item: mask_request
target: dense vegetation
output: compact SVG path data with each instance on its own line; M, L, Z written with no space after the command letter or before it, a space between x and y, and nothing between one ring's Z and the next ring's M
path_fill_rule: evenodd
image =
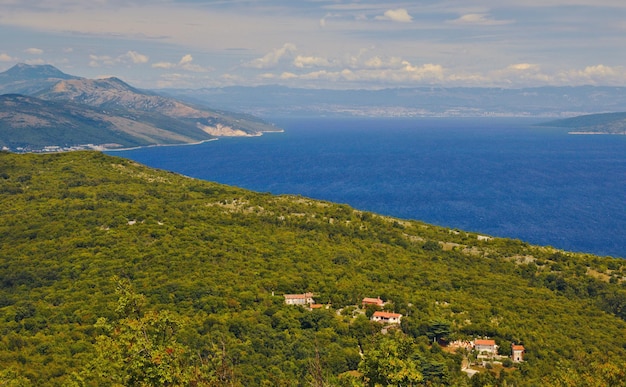
M205 385L258 386L330 385L579 386L626 385L626 267L623 260L563 252L514 240L480 238L475 234L379 216L342 205L291 196L274 196L191 179L92 151L45 155L0 154L0 385ZM470 379L460 368L468 353L448 351L448 341L480 337L494 338L505 355L512 342L526 346L525 363L489 365ZM366 314L353 313L363 297L379 297L391 302L384 308L403 314L402 326L382 334L380 325L369 321ZM318 310L285 305L282 293L314 292L317 301L332 307Z

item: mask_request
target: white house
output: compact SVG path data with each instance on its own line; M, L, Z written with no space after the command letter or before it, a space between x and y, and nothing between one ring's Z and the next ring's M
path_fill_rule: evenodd
M284 294L285 302L288 305L307 305L314 304L315 302L313 298L313 293L305 293L301 294Z
M488 355L497 355L497 348L496 344L494 340L486 339L478 339L474 340L474 348L479 354L483 354L484 353Z
M400 324L401 320L402 314L387 312L379 311L377 311L372 315L371 320L372 321L380 322L390 324Z
M522 362L523 360L523 355L525 350L524 346L512 344L511 349L512 347L512 355L511 357L513 362Z

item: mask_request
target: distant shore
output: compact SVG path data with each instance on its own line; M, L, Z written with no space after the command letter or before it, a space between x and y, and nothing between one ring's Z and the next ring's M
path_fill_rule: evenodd
M626 132L614 132L616 133L608 132L603 132L583 131L570 131L572 132L568 132L568 134L573 135L626 135Z

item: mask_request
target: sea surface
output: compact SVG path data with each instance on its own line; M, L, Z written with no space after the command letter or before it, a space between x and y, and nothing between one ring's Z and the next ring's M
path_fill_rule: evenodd
M110 152L154 167L178 172L185 175L263 192L296 194L350 205L356 208L401 218L414 219L452 228L511 238L572 251L626 257L626 136L606 135L568 135L566 130L533 126L539 120L486 118L480 119L397 119L319 118L278 118L271 120L284 129L285 133L269 133L260 137L225 138L196 145L157 147Z

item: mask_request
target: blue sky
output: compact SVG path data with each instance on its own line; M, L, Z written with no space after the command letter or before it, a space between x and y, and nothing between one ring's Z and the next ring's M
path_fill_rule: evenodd
M326 88L369 88L431 86L476 86L512 88L553 85L595 85L626 86L626 0L419 0L414 1L272 0L132 0L0 0L0 72L19 62L53 65L68 73L86 77L117 76L138 87L155 88L279 84L295 87Z

